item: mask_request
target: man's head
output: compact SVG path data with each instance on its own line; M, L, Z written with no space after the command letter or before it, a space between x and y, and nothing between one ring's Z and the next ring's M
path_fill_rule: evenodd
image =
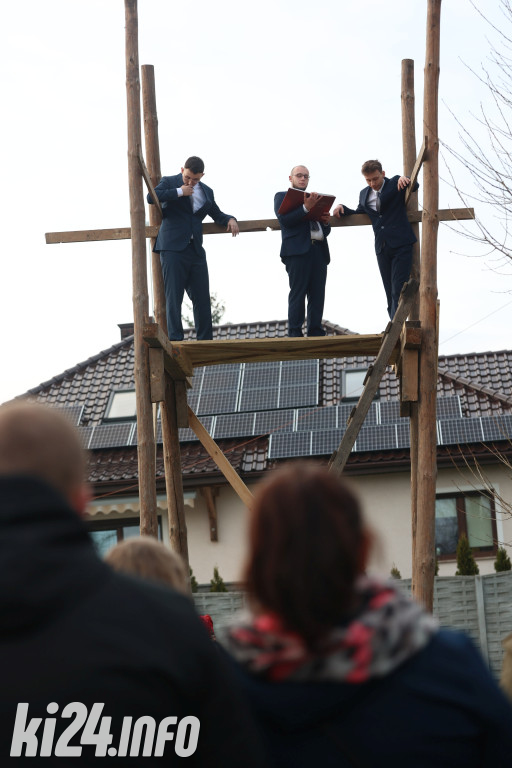
M89 497L85 481L85 455L77 431L62 414L56 410L40 404L19 400L0 406L0 476L27 475L41 479L64 496L77 513L83 514Z
M308 168L302 165L298 165L291 169L291 173L289 179L292 187L302 190L306 190L309 182L309 173Z
M181 169L184 183L191 186L195 186L200 180L204 174L204 163L200 157L192 156L187 159L184 166Z
M368 160L362 165L361 171L368 185L375 191L379 191L383 185L385 173L382 168L382 164L377 160Z

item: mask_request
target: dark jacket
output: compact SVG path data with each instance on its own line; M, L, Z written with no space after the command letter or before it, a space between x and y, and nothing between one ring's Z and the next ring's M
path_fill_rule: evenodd
M378 256L384 247L397 248L407 245L412 245L417 241L407 216L405 201L406 188L398 190L397 184L400 177L397 175L385 181L382 191L380 212L377 212L367 204L370 187L366 187L360 192L358 208L354 210L344 206L344 215L358 214L365 213L370 217L375 237L375 251ZM419 185L415 183L413 190L417 189Z
M282 262L286 262L287 257L304 255L310 252L311 246L311 232L310 221L306 219L307 214L305 213L302 204L294 209L283 215L277 213L287 192L279 192L275 194L274 203L274 208L281 227L282 242L280 254ZM327 237L331 230L330 226L320 222L324 236L323 247L323 251L327 265L330 261L330 257Z
M360 684L333 682L268 682L250 676L239 666L235 665L240 685L250 703L267 748L269 768L347 768L478 768L506 768L512 764L512 709L487 670L479 653L468 638L460 633L441 631L434 636L428 645L391 674L381 680Z
M90 714L92 703L103 703L102 716L111 717L112 746L117 747L124 717L153 716L157 727L165 717L198 716L201 725L197 753L187 759L186 766L261 766L259 747L250 719L190 601L174 591L114 573L96 554L84 524L67 505L63 498L41 481L28 477L0 478L0 759L5 766L9 757L18 703L28 703L28 718L49 718L47 706L53 702L59 706L54 747L60 734L71 722L60 715L66 704L81 702ZM137 759L114 757L115 765L152 765L156 758L142 757L142 745ZM95 746L85 745L77 766L93 766ZM172 766L182 761L175 754L173 741L168 741L162 762ZM68 760L51 756L42 761L42 765L70 765ZM16 764L39 764L39 750L36 758L16 757ZM81 728L69 745L80 745ZM43 727L42 723L36 733L40 751Z
M192 237L195 248L198 253L204 255L202 244L203 238L202 221L208 214L218 225L227 227L228 222L233 216L223 213L215 202L213 190L202 182L198 182L205 195L206 200L203 206L194 213L191 196L178 196L177 190L183 185L183 178L181 173L173 176L163 177L155 189L158 198L162 206L163 217L154 249L158 253L165 250L180 252L186 248ZM152 196L148 193L147 198L149 203L153 203Z

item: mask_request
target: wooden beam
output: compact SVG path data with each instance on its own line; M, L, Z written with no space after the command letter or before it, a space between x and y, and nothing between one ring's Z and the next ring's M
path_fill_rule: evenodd
M209 521L210 539L213 543L218 541L218 524L217 511L215 499L219 492L217 487L206 486L201 488L201 492L205 500L207 508Z
M136 0L125 0L125 46L128 141L128 167L131 233L133 301L134 325L134 374L136 395L138 478L140 505L140 534L158 537L158 521L156 511L156 462L155 439L153 428L148 349L142 338L142 326L149 318L149 307L147 279L145 222L142 178L138 162L138 150L141 138L140 90L138 52L138 21Z
M341 475L365 418L372 403L386 369L389 364L398 344L402 327L419 286L416 281L410 280L404 287L393 321L389 325L382 342L381 348L373 365L370 374L365 381L365 387L351 416L337 452L333 454L329 466L331 472Z
M438 98L440 63L440 32L441 0L427 0L427 32L424 77L424 102L423 123L428 139L429 152L423 168L423 205L421 278L420 283L420 317L422 332L422 344L420 352L420 372L421 390L418 406L418 474L417 497L416 546L412 575L412 595L429 610L433 611L435 560L435 508L437 469L437 443L436 414L438 343L437 324L437 257L439 186L438 159L439 142L438 131Z
M160 348L149 347L149 357L150 381L151 400L153 403L162 402L165 398L165 379L164 356L164 351Z
M143 330L143 336L144 340L150 347L162 349L164 352L164 363L165 369L174 380L184 380L193 374L193 369L191 364L187 362L184 355L180 353L178 363L176 360L176 355L173 346L158 324L154 323L145 323Z
M80 242L90 242L114 240L130 239L131 234L129 226L124 228L100 229L45 233L45 244L54 244ZM257 232L269 230L278 231L280 227L277 219L269 219L267 220L259 220L238 221L240 232ZM458 209L447 209L438 211L439 221L473 220L475 216L473 208L460 208ZM365 214L358 214L340 218L331 217L329 223L332 228L340 227L370 225L370 218ZM226 230L218 225L208 223L203 225L203 234L226 234ZM417 211L409 211L408 218L411 223L422 221L422 213ZM146 238L156 238L158 231L158 226L146 226Z
M428 145L428 139L425 135L424 140L412 171L410 178L411 180L405 194L405 205L407 206L410 197L413 192L413 188L417 180L418 175L422 164L424 160Z
M157 209L159 213L160 217L162 217L162 210L160 202L157 196L154 188L147 168L144 161L140 147L139 148L138 159L141 171L147 187L150 194Z
M253 498L252 494L213 439L199 420L193 410L189 406L189 420L190 426L208 453L242 501L248 507L251 505Z

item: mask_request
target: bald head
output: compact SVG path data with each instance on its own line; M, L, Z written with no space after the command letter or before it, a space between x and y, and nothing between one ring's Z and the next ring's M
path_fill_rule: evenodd
M15 401L10 403L0 406L0 476L29 475L37 477L64 495L76 510L81 512L77 498L85 486L85 455L81 445L77 431L62 414L56 410L40 404L23 401Z

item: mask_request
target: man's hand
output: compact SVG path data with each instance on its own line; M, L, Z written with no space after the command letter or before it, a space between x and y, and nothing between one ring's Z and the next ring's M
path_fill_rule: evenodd
M342 215L344 215L344 210L343 205L340 204L336 206L332 214L338 218L341 218Z
M404 189L408 186L410 182L410 178L406 176L401 176L398 181L398 190Z
M235 218L231 218L228 222L226 231L231 232L233 237L236 237L239 233L239 228L237 220Z
M314 192L313 192L308 195L305 191L304 196L304 206L307 211L311 211L314 206L323 196Z
M193 193L193 186L184 184L181 187L182 192L184 197L185 196L191 196Z
M329 224L330 216L330 214L328 210L321 215L320 220L322 224L327 225Z

